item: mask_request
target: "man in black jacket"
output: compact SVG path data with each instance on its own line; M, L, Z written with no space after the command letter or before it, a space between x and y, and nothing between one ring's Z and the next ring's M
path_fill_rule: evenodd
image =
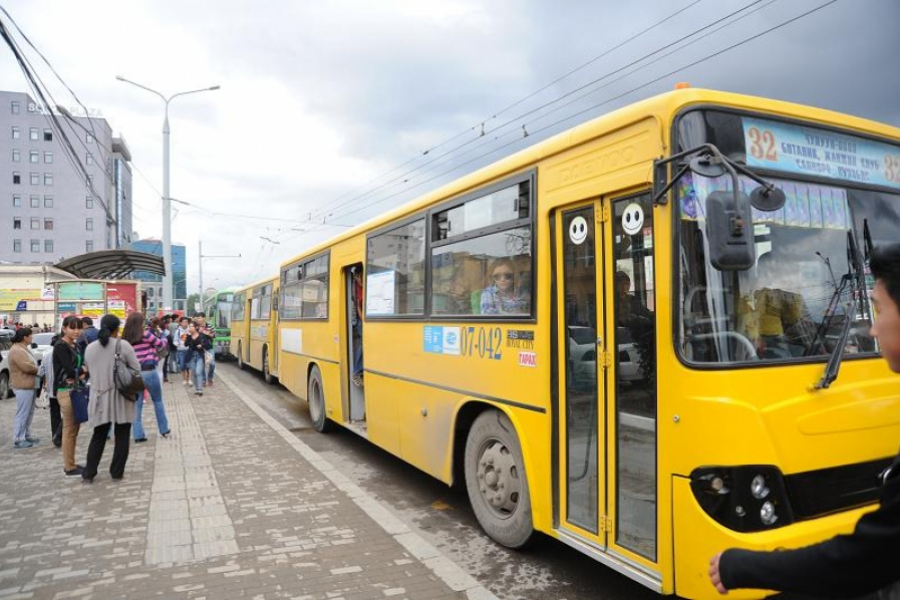
M890 594L886 587L900 584L900 455L882 475L883 486L879 508L861 517L852 534L836 536L826 541L795 550L764 552L730 549L713 557L710 562L709 574L713 584L720 593L725 594L727 590L743 588L766 589L832 598L854 598L880 590ZM870 261L870 269L876 280L871 300L877 314L871 332L879 341L883 356L892 371L900 374L900 244L894 244L875 251Z

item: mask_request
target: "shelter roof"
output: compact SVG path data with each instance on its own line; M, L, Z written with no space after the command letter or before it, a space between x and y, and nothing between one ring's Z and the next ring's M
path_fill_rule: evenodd
M55 267L71 273L77 277L87 279L103 279L110 280L121 279L136 271L144 271L160 275L165 275L165 268L163 258L152 254L128 250L101 250L72 257L57 263Z

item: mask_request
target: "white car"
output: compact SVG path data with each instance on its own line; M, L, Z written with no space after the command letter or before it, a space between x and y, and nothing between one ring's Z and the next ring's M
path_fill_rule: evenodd
M8 359L8 355L12 347L12 342L14 331L6 329L0 329L0 400L5 399L13 395L13 391L10 385L10 375ZM54 333L41 333L39 334L34 334L32 344L30 349L39 366L41 365L45 352L49 351L51 347L49 343ZM39 341L39 336L51 336L45 340L43 337ZM46 341L46 346L40 345Z
M592 328L580 326L568 326L569 352L568 362L570 375L575 388L579 388L596 385L597 369L597 337L595 332ZM620 381L638 381L643 378L640 371L641 362L640 353L636 345L631 338L627 329L623 327L616 327L618 355L617 359L618 377Z

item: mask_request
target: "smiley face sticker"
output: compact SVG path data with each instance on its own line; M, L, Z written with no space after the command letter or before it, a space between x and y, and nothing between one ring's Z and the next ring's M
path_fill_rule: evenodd
M572 220L569 226L569 235L571 242L578 246L584 243L588 235L588 223L584 217L578 216Z
M622 225L624 232L628 235L633 235L641 231L644 220L643 208L637 203L632 203L627 205L622 216Z

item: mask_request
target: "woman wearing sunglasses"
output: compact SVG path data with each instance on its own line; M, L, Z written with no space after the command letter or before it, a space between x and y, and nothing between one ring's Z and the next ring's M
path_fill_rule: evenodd
M516 281L516 272L513 262L507 258L502 258L494 262L491 269L491 283L482 291L480 304L481 314L518 315L530 315L530 297L527 287Z

